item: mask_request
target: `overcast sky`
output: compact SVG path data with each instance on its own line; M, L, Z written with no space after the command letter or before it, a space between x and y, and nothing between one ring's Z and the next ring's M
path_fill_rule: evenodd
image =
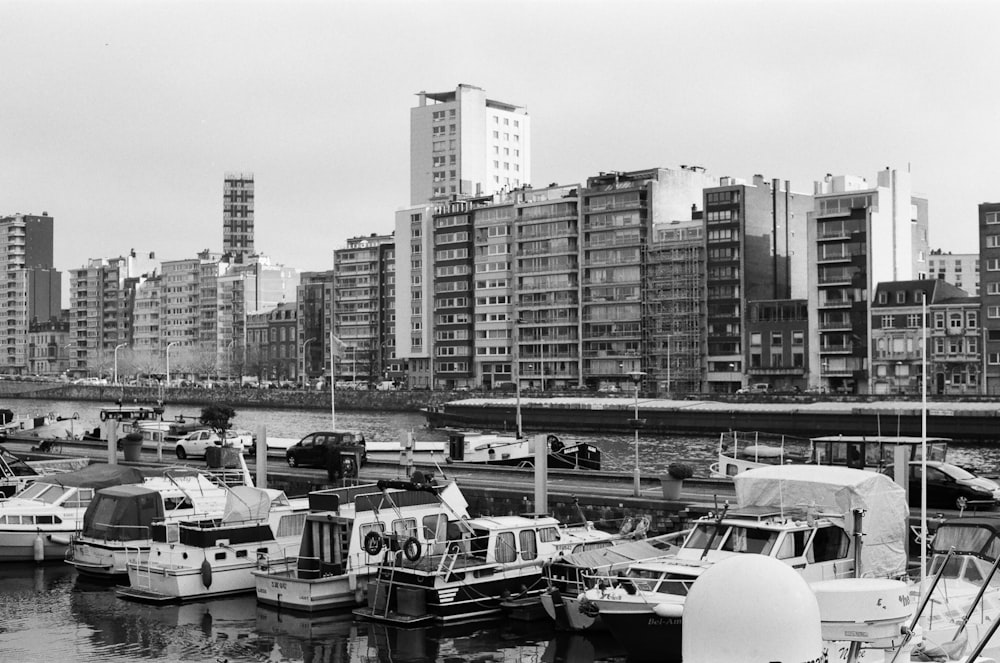
M977 203L1000 200L997 157L1000 152L1000 52L996 38L1000 4L993 2L826 2L761 0L734 2L543 1L269 2L60 2L0 0L0 215L46 211L56 219L55 267L68 271L93 259L154 250L161 261L191 257L201 249L221 250L222 180L226 171L253 171L256 178L256 248L278 263L307 270L330 269L333 251L354 235L391 232L395 210L409 203L409 112L420 90L446 91L463 82L484 88L491 98L526 106L532 117L534 185L577 183L600 171L696 164L719 176L780 178L805 193L826 173L873 176L886 166L912 171L915 192L930 198L931 246L954 252L976 252Z

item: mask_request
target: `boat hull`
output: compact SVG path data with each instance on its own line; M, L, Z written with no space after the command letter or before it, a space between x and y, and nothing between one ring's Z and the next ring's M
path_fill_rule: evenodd
M66 561L77 569L79 573L94 578L101 578L110 580L125 579L128 575L128 562L147 563L151 543L148 539L144 541L132 541L127 544L116 542L104 543L86 540L82 541L78 538L72 545Z
M130 587L117 590L118 594L124 598L149 602L175 602L254 592L255 585L252 573L256 566L255 560L229 564L213 564L209 574L200 566L170 566L129 563L128 568ZM294 562L294 558L272 560L272 564L286 564Z
M650 605L630 606L606 606L603 602L600 606L601 620L621 646L626 650L629 661L657 661L661 663L681 663L682 645L682 617L661 617L655 614Z
M356 579L347 574L317 578L298 578L294 571L275 573L268 573L264 571L253 571L257 602L282 608L310 612L341 608L353 607L359 604L363 598Z
M569 631L597 631L606 630L598 615L593 615L581 609L582 604L579 596L565 596L558 590L553 588L541 595L540 601L545 613L555 622L557 629Z
M68 542L74 533L74 528L48 528L38 525L33 525L28 528L21 529L8 527L0 529L0 561L55 561L64 560L68 549ZM41 558L37 557L39 540L42 554Z

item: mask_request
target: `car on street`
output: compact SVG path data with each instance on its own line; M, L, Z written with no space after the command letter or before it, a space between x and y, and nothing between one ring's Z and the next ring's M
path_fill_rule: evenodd
M963 509L978 506L992 507L1000 502L1000 484L990 479L979 476L959 466L940 461L927 461L927 504L929 508ZM917 507L921 506L921 461L910 461L908 482L910 506ZM889 476L893 476L892 467L885 471Z
M215 431L207 429L202 429L191 432L177 440L175 446L175 451L177 458L182 460L191 457L205 457L207 448L229 446L239 449L241 453L246 453L248 449L253 447L254 443L253 434L247 431L231 430L225 432L225 444L220 436Z
M337 450L360 448L362 466L366 461L366 452L364 435L357 431L321 431L308 434L295 444L287 449L285 453L287 463L290 467L307 466L315 466L326 467L330 452Z

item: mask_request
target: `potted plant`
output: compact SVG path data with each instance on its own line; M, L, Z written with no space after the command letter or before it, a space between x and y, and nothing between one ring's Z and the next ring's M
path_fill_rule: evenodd
M689 465L682 463L671 463L667 469L667 474L660 476L664 500L679 500L684 479L692 477L694 473L693 468Z
M132 431L126 435L123 441L124 459L127 461L139 461L141 458L141 452L143 441L142 433L137 431Z

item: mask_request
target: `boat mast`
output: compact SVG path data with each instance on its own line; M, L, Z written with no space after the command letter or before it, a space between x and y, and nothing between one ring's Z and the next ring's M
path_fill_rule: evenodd
M927 519L927 484L926 480L927 472L927 382L928 378L927 371L928 336L927 289L923 293L922 305L923 327L922 358L922 395L921 418L921 519L920 526L921 530L920 555L920 578L922 587L926 577L927 547L928 536Z

